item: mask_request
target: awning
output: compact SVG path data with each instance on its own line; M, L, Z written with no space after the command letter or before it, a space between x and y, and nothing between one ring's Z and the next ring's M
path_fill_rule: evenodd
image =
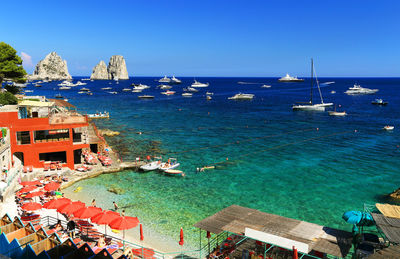
M250 237L257 240L256 235L268 239L266 240L259 240L272 244L284 247L289 243L293 243L302 244L303 250L306 249L308 254L313 250L339 257L345 257L348 253L352 245L352 234L349 232L330 228L307 222L284 217L259 211L254 209L247 208L236 205L232 205L197 223L193 226L217 234L226 231L238 234L244 234L248 228L254 230Z

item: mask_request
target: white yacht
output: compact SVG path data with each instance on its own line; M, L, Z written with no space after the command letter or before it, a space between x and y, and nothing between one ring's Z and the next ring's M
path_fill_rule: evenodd
M187 93L182 93L182 96L185 97L192 97L193 94L191 93L189 93L185 92Z
M172 91L168 90L164 92L161 92L161 94L167 95L171 95L175 94L175 91Z
M84 83L80 81L77 82L73 85L78 86L86 85L88 83Z
M57 85L60 86L68 86L72 87L76 85L71 82L66 80Z
M321 103L313 103L313 84L314 68L313 59L311 59L311 84L310 97L310 101L302 104L296 104L292 106L293 111L294 110L299 110L318 111L325 111L325 108L333 105L333 103L324 103L319 85L317 78L316 79L318 89L320 97Z
M364 88L362 87L358 84L354 84L354 86L349 88L348 90L343 93L345 93L349 95L368 94L373 94L379 91L378 89L374 89Z
M171 79L170 83L173 84L181 84L182 82L182 81L176 78L175 77L174 75Z
M58 88L60 89L58 90L68 90L72 88L69 86L62 86Z
M151 171L159 169L159 168L161 165L161 161L153 161L144 165L140 166L140 170L141 169L144 171Z
M271 85L266 85L264 84L260 87L263 88L271 88Z
M157 87L163 90L167 90L172 88L172 86L161 84L163 85L160 85Z
M194 79L194 84L193 82L191 86L194 87L208 87L209 85L209 83L202 83L195 80Z
M123 88L122 91L127 92L131 91L131 89L129 88Z
M134 90L142 90L150 88L149 86L141 84L134 86Z
M111 90L113 88L109 87L105 87L101 88L101 90Z
M280 82L303 82L304 80L305 79L300 79L296 77L292 77L287 73L285 77L281 77L281 78L277 80Z
M170 83L171 81L171 79L166 76L164 76L164 77L158 80L158 82L163 83Z
M252 100L254 98L254 94L247 94L239 93L233 96L234 97L230 97L227 99L234 100Z
M192 87L186 87L188 88L184 88L183 90L189 92L198 92L198 90Z

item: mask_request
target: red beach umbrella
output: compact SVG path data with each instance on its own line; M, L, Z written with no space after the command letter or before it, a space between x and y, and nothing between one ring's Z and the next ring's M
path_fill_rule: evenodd
M43 196L45 193L42 191L38 191L36 192L32 192L26 195L25 198L32 198L38 196Z
M110 211L103 211L93 216L92 215L91 220L92 222L101 225L105 225L105 234L106 232L106 225L107 225L112 221L115 219L120 217L120 215L118 212Z
M30 203L25 203L21 208L26 211L33 211L38 210L42 208L42 205L40 203L32 202L28 202Z
M140 240L143 241L144 239L143 232L143 228L141 223L140 226Z
M183 246L184 242L184 237L183 230L181 227L180 234L180 238L179 245Z
M298 259L298 254L297 250L293 245L293 259Z
M28 186L26 187L25 187L20 190L15 194L19 194L17 195L21 194L26 193L34 190L37 189L37 186Z
M53 191L57 190L60 186L61 184L56 182L53 182L46 184L44 187L45 190L48 191Z
M108 224L112 229L123 230L124 230L123 235L123 239L124 237L125 231L126 229L130 229L136 227L139 223L139 221L137 217L124 216L115 219Z
M74 202L73 202L65 204L57 208L57 211L61 213L64 213L69 215L74 213L77 210L85 206L85 203L78 201Z
M54 199L47 202L43 205L44 208L49 209L56 209L61 206L72 202L70 199L66 198L57 198L59 199Z
M81 219L85 219L90 218L100 213L101 213L102 209L98 207L88 206L90 207L84 207L80 208L74 212L73 211L73 215L77 218Z
M20 185L25 186L30 186L41 185L43 184L39 181L37 180L35 181L25 181L20 183Z

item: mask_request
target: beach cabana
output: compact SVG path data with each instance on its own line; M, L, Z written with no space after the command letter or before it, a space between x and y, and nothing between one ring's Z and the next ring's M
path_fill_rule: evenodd
M326 254L338 257L345 257L352 246L352 233L319 225L264 212L236 205L232 205L203 220L193 225L201 230L216 234L222 243L222 247L232 245L237 253L242 252L239 247L256 247L258 244L263 250L264 258L276 248L289 254L295 249L301 254L313 255L320 254ZM212 242L215 245L219 244L219 240ZM232 249L231 253L235 252ZM240 254L235 256L242 256Z

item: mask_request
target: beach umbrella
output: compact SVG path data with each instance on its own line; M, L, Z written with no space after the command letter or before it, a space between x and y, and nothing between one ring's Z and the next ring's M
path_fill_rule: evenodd
M180 232L180 238L179 245L183 246L184 242L184 237L183 230L181 227Z
M296 248L295 247L294 245L293 248L293 259L298 259L298 252Z
M78 201L74 202L73 202L65 204L57 208L57 210L58 212L70 215L71 214L77 210L85 206L85 203Z
M72 202L70 199L66 198L59 198L57 199L53 199L47 202L43 205L44 208L49 209L56 209L61 206Z
M56 182L53 182L46 184L44 187L45 190L48 191L53 191L57 190L60 186L61 184Z
M98 207L90 206L88 207L82 207L77 210L73 212L74 217L81 219L85 219L90 218L100 213L101 213L102 209Z
M109 223L115 219L120 217L120 215L118 212L110 211L103 211L99 213L98 214L91 217L91 221L99 225L105 225L105 234L106 232L106 227Z
M38 196L43 196L45 193L42 191L36 191L38 192L33 192L29 193L24 197L26 198L32 198Z
M15 194L19 194L17 195L21 194L26 193L34 190L37 189L37 186L28 186L26 187L25 187L20 190Z
M40 203L32 202L28 202L28 203L23 204L21 208L26 211L33 211L38 210L42 208L42 205Z
M30 186L41 185L43 184L39 181L37 180L35 181L25 181L20 183L20 185L25 186Z
M143 241L144 240L143 229L142 224L140 224L140 240Z
M108 224L112 229L123 230L123 239L125 236L125 231L126 229L130 229L136 227L139 223L139 221L137 217L123 216L124 217L119 217L115 219Z

